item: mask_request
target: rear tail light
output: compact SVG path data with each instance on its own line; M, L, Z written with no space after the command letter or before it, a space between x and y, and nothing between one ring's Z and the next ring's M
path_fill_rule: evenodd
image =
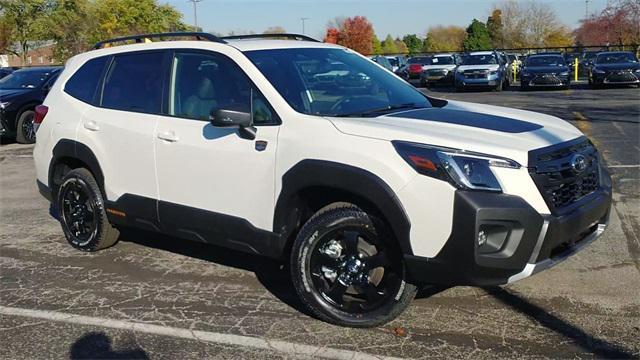
M422 70L422 65L418 64L411 64L409 67L409 71L412 73L420 73Z
M34 131L38 132L37 131L40 125L44 120L44 119L48 112L48 107L44 105L37 105L35 109L34 121L33 125L34 127Z

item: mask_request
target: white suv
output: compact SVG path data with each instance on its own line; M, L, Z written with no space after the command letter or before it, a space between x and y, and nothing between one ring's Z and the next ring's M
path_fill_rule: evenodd
M220 38L205 33L161 34L165 40L188 35L209 41L186 40L145 42L158 34L127 38L140 43L104 48L124 39L99 43L94 50L71 58L35 117L39 126L34 154L38 188L53 204L69 244L83 251L95 251L115 244L119 227L135 227L287 261L295 288L303 303L320 319L347 326L375 326L393 319L405 309L421 284L474 285L507 284L556 264L598 237L606 227L611 199L610 178L595 147L578 129L557 118L532 112L430 98L368 59L348 49L298 36L277 34L278 40L255 36Z

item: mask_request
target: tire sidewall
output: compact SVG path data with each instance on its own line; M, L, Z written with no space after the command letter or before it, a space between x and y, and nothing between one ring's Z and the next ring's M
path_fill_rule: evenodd
M31 127L33 127L33 122L35 114L34 110L26 110L19 114L18 120L16 124L16 141L19 143L26 144L35 143L35 133L33 139L28 138L24 131L24 121L31 121ZM31 117L31 120L28 118Z
M395 295L384 304L372 311L362 314L356 314L343 311L333 306L323 299L319 292L313 289L313 281L310 274L310 263L311 253L326 234L343 227L359 227L360 231L385 237L386 231L382 230L379 223L376 227L373 221L363 212L347 210L342 213L349 215L338 218L336 213L328 212L309 222L309 228L306 224L299 233L292 251L291 264L292 280L301 299L313 309L316 315L319 311L325 320L341 325L356 327L365 327L377 325L389 321L405 309L403 305L399 311L394 311L399 305L404 304L413 298L412 286L405 281L406 271L402 265L401 284ZM387 243L388 249L392 249ZM407 296L412 298L407 300Z

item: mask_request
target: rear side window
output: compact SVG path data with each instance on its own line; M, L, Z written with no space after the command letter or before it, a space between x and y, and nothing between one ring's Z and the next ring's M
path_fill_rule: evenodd
M162 81L164 52L144 52L115 56L113 61L106 75L102 97L102 106L113 109L147 113L160 113L162 101Z
M95 105L96 104L98 85L103 72L104 68L107 63L108 57L100 57L88 61L77 70L65 84L64 91L78 100Z

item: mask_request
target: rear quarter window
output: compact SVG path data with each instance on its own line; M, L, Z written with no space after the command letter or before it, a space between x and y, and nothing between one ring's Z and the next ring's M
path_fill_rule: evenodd
M93 105L97 105L97 99L98 85L109 57L101 57L89 60L76 71L65 84L64 91L68 94L77 99Z

